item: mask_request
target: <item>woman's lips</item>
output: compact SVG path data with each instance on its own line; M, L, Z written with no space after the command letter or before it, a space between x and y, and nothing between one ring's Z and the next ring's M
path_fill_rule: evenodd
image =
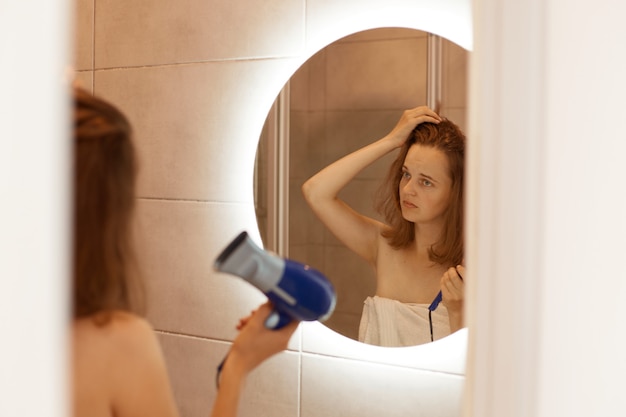
M402 204L404 207L409 208L417 208L417 206L412 203L407 201L403 201Z

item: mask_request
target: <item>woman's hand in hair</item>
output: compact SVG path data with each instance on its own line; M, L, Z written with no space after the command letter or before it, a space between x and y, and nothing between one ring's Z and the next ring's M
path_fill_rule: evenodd
M407 139L415 127L422 123L433 123L437 124L442 120L441 117L427 106L421 106L406 110L405 110L396 125L387 136L388 140L393 141L396 147L401 147Z

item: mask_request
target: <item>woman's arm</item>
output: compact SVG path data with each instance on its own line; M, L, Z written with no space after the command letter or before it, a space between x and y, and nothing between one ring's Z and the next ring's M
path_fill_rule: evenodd
M295 321L278 330L272 330L265 328L264 323L272 310L271 303L265 303L249 317L241 320L238 326L240 332L233 344L224 363L220 377L218 394L210 417L236 417L240 395L243 383L249 373L261 363L278 352L285 350L291 337L299 324Z
M378 235L382 225L378 222L355 211L337 197L339 192L362 170L388 153L402 146L414 128L419 124L425 122L439 123L440 117L427 107L423 106L405 111L395 127L389 134L375 142L360 149L342 158L323 169L304 183L302 189L305 199L318 217L335 236L350 249L373 264L375 260Z

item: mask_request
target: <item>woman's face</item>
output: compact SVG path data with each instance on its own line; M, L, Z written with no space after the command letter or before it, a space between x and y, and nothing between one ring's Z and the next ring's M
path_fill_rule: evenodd
M450 202L452 181L450 177L449 160L443 152L433 147L414 144L409 149L404 161L402 177L399 186L400 202L403 218L416 224L435 224L443 221L443 216Z

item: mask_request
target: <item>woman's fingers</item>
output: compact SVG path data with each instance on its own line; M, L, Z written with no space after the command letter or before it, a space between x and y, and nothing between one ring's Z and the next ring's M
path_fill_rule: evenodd
M260 307L256 309L251 311L251 313L247 316L239 319L239 321L236 327L237 330L241 330L249 321L255 314L259 309Z
M409 110L405 110L396 128L400 130L407 135L418 125L424 123L432 123L437 124L441 121L441 117L436 113L426 106L421 106Z
M405 110L394 128L388 136L391 138L398 147L403 145L410 135L412 130L419 124L427 122L437 124L443 119L439 115L427 106L420 106L412 109Z
M254 368L269 357L287 348L290 338L298 326L298 322L294 320L282 328L278 330L267 329L264 324L267 318L273 309L272 305L269 302L262 305L250 317L240 320L244 323L232 346L228 357L231 362L238 362L246 372Z
M462 265L457 265L459 266L455 267L455 271L456 271L458 276L462 279L464 280L466 268Z
M444 274L441 281L441 285L444 298L457 298L462 297L463 293L464 283L462 277L457 269L462 267L456 267L458 268L450 267Z
M434 123L438 123L443 119L439 115L427 106L420 106L413 109L408 110L409 116L421 122L425 122L426 121Z

